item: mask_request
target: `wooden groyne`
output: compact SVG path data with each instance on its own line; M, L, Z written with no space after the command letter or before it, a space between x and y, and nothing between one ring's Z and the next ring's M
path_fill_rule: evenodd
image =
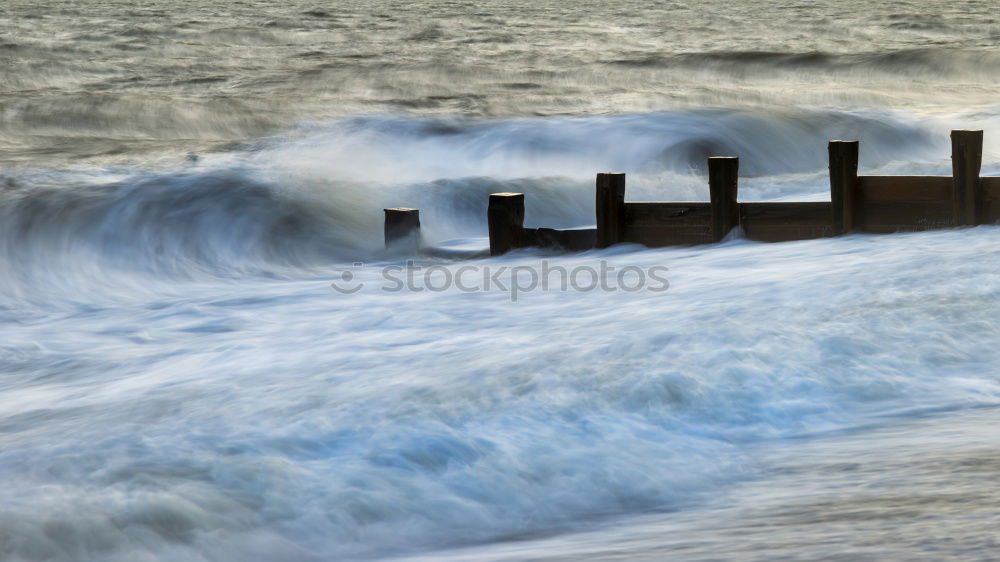
M981 130L952 130L952 176L867 176L858 174L859 141L830 141L829 147L830 202L738 202L738 157L708 157L710 198L707 202L629 202L625 201L625 173L598 173L596 180L596 229L561 230L524 227L525 198L523 193L497 193L490 195L488 211L490 254L499 255L520 247L550 247L573 250L607 247L619 243L636 243L651 247L719 242L738 226L747 239L772 242L820 238L853 232L882 233L916 231L1000 222L1000 177L980 177L983 137ZM386 222L387 243L390 230Z
M419 248L420 230L419 209L398 207L384 209L384 238L386 248L409 252L414 252Z

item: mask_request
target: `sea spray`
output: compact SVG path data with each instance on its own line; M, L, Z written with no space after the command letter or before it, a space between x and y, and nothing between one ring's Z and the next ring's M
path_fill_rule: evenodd
M991 402L1000 398L1000 385L988 365L995 360L993 315L998 302L995 228L983 227L962 231L765 244L736 241L713 247L648 251L623 248L559 259L563 265L594 265L598 259L643 266L670 264L670 289L664 293L527 292L513 305L503 293L422 292L337 294L323 278L190 283L184 291L88 300L92 305L39 311L31 323L4 333L5 405L0 441L6 551L11 559L114 559L248 556L257 560L371 557L577 528L616 514L685 508L706 494L723 494L728 483L758 474L750 444L865 424L889 414ZM485 262L529 265L538 258L521 253ZM246 544L262 544L260 552L246 553Z
M862 165L874 169L890 167L901 157L924 159L919 169L940 173L947 161L946 141L904 115L793 111L764 115L736 111L708 110L610 117L461 121L369 116L311 126L236 152L206 156L193 164L149 170L119 168L52 171L10 171L0 199L4 245L0 257L11 283L35 284L37 269L45 278L70 277L81 267L100 277L123 270L161 277L268 275L295 275L294 268L381 258L381 208L404 205L422 208L424 231L430 243L485 236L486 197L493 191L521 191L528 199L526 223L559 228L593 225L593 176L601 170L628 170L630 200L708 200L703 168L707 155L740 154L744 183L741 199L826 199L825 144L830 137L863 138Z

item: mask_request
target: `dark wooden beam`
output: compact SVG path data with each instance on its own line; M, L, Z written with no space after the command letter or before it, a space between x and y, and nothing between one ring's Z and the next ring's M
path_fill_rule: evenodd
M501 255L511 250L522 246L522 233L525 209L523 193L494 193L489 196L488 217L488 225L490 244L490 253L494 256Z
M604 248L622 242L625 228L625 173L598 173L596 181L596 207L597 247Z
M980 198L978 193L979 177L982 159L983 130L953 130L951 134L952 148L952 161L954 188L953 195L953 210L956 225L974 225L980 222L977 210L979 206Z
M740 203L741 226L746 237L751 240L775 242L821 238L834 235L831 220L831 203L825 202L753 202L755 203Z
M384 239L386 248L390 248L408 251L415 251L419 248L420 230L419 210L414 208L386 208L384 220Z
M737 201L739 159L735 157L709 157L708 161L711 210L711 229L713 241L719 242L734 228L739 225L739 211Z
M626 202L626 224L623 241L631 243L637 243L652 247L675 245L705 244L713 242L711 226L712 215L710 202Z
M830 142L828 146L829 160L829 173L831 193L833 230L836 234L846 233L854 230L857 224L857 206L859 141L851 141L835 140Z

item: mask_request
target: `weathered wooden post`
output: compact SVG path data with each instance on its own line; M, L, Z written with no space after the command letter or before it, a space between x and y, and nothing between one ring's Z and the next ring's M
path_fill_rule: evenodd
M829 142L828 149L833 228L834 234L841 234L853 231L857 223L856 209L857 203L858 168L859 156L859 141L834 140Z
M981 206L979 192L979 180L982 158L983 130L953 130L951 134L952 148L953 187L953 204L955 225L974 225L981 222L978 210Z
M709 157L708 161L711 210L711 225L712 239L717 242L722 240L729 232L739 224L739 210L737 202L738 178L738 157Z
M625 216L625 173L598 173L596 181L596 215L597 237L596 247L603 248L622 242L624 238Z
M524 193L494 193L489 196L488 217L488 225L490 244L490 253L494 256L501 255L513 249L520 247L524 220Z
M414 208L385 208L384 237L386 248L391 248L409 251L415 251L419 248L420 230L419 210Z

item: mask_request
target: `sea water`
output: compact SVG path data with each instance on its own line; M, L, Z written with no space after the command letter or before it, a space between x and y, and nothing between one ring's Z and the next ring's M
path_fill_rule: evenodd
M568 255L531 249L485 258L487 194L502 191L525 192L527 226L591 227L595 172L625 171L628 200L707 200L706 156L739 155L741 201L827 199L826 141L860 139L862 174L951 174L948 130L985 130L984 175L1000 175L1000 105L995 94L1000 63L1000 13L993 2L462 2L46 2L10 0L0 9L0 486L0 560L451 560L988 559L995 558L1000 440L993 428L1000 404L1000 229L989 227L766 244L732 236L721 244L652 250L629 245ZM382 207L420 207L425 244L440 251L414 260L382 248ZM554 283L512 293L518 274L544 268L597 273L608 283ZM660 273L666 284L623 287L608 269ZM417 286L396 290L385 272L416 271ZM464 267L472 284L448 286ZM501 272L486 288L482 272Z

